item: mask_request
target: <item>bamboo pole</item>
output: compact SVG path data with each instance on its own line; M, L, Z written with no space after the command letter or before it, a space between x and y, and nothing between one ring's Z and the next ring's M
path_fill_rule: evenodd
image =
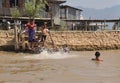
M55 44L52 37L50 32L49 31L50 40L51 38L53 49L55 46Z

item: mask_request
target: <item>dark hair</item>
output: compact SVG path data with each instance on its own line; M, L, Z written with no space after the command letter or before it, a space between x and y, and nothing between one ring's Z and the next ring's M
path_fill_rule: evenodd
M95 56L98 57L100 56L100 52L96 51L98 52L95 52Z
M33 22L34 20L35 19L30 19L30 22Z

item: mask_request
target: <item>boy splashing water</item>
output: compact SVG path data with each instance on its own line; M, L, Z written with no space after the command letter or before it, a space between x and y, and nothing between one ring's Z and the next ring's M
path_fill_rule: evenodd
M41 41L39 42L43 42L43 46L45 46L45 43L47 35L49 32L49 31L46 27L46 21L42 27L41 33L42 31Z

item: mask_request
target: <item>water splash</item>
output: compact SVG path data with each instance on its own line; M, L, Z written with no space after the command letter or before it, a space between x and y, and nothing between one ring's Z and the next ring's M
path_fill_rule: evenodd
M45 50L39 54L35 54L23 57L26 59L62 59L75 57L78 55L71 55L70 53L61 51L51 53Z

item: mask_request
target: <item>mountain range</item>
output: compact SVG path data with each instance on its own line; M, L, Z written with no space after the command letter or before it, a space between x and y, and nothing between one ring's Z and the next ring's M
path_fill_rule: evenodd
M81 9L84 11L82 11L82 15L84 19L119 19L120 17L120 5L118 5L108 8L100 9L88 8L80 7L80 6L76 8Z

